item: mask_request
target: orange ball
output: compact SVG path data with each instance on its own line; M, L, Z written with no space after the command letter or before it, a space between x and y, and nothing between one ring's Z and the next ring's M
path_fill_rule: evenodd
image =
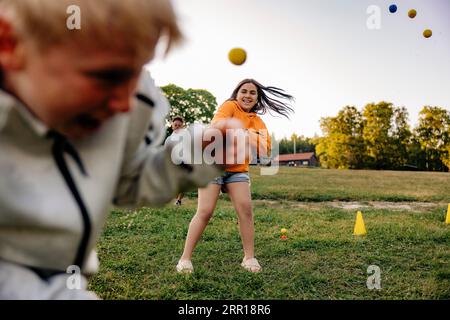
M236 65L241 65L246 62L247 55L245 50L241 48L234 48L229 51L228 57L231 63L235 64Z
M430 38L432 35L432 30L428 29L427 29L423 32L423 36L426 38Z
M416 17L417 13L418 12L414 9L412 9L408 12L408 16L412 19Z

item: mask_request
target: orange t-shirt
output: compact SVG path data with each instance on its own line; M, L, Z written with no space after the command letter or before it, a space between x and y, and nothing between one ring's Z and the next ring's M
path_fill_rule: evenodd
M213 124L219 121L231 118L235 118L241 121L244 128L248 130L249 138L251 147L256 148L258 156L266 156L270 155L271 145L270 136L264 122L256 113L243 110L237 101L225 101L219 108L211 122ZM245 163L240 163L227 166L225 172L248 172L250 159L245 159Z

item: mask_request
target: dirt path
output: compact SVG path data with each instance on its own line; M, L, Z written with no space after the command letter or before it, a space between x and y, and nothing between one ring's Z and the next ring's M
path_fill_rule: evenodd
M309 209L327 207L338 208L347 210L368 209L366 208L396 210L400 211L404 210L413 211L425 211L432 210L440 206L447 205L442 203L414 202L395 202L373 201L349 202L339 201L317 202L307 202L285 201L261 200L252 200L256 204L265 204L277 206L282 205L288 205L301 208L311 208Z

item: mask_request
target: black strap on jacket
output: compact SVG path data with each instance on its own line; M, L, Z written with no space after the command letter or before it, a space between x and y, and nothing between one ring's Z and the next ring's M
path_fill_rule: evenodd
M62 135L54 131L52 131L47 135L55 141L52 147L52 154L58 168L71 192L80 210L83 223L83 231L82 238L79 245L75 259L74 264L79 267L82 268L88 245L92 227L88 211L78 190L75 182L72 177L64 157L64 153L69 154L77 164L81 172L85 177L87 174L80 157L73 145Z
M155 104L153 100L147 96L141 93L138 93L135 95L138 100L144 103L148 106L152 108L156 105Z

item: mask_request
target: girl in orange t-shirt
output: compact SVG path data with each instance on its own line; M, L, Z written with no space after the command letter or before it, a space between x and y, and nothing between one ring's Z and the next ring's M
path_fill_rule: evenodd
M197 211L190 223L183 253L176 267L178 272L193 272L193 266L191 260L192 254L214 211L221 189L228 193L236 211L239 219L240 232L243 245L244 256L241 266L251 272L258 272L263 270L254 255L254 227L250 187L250 181L248 173L249 160L245 157L242 163L227 164L224 175L215 179L205 188L198 190L198 204ZM266 87L252 79L245 79L239 83L228 100L220 106L213 119L212 123L231 118L235 118L241 121L244 128L247 129L248 139L254 142L252 146L257 148L257 156L262 158L270 156L270 136L264 123L258 115L271 111L287 117L293 110L287 102L292 101L293 97L287 94L281 89L274 87Z

